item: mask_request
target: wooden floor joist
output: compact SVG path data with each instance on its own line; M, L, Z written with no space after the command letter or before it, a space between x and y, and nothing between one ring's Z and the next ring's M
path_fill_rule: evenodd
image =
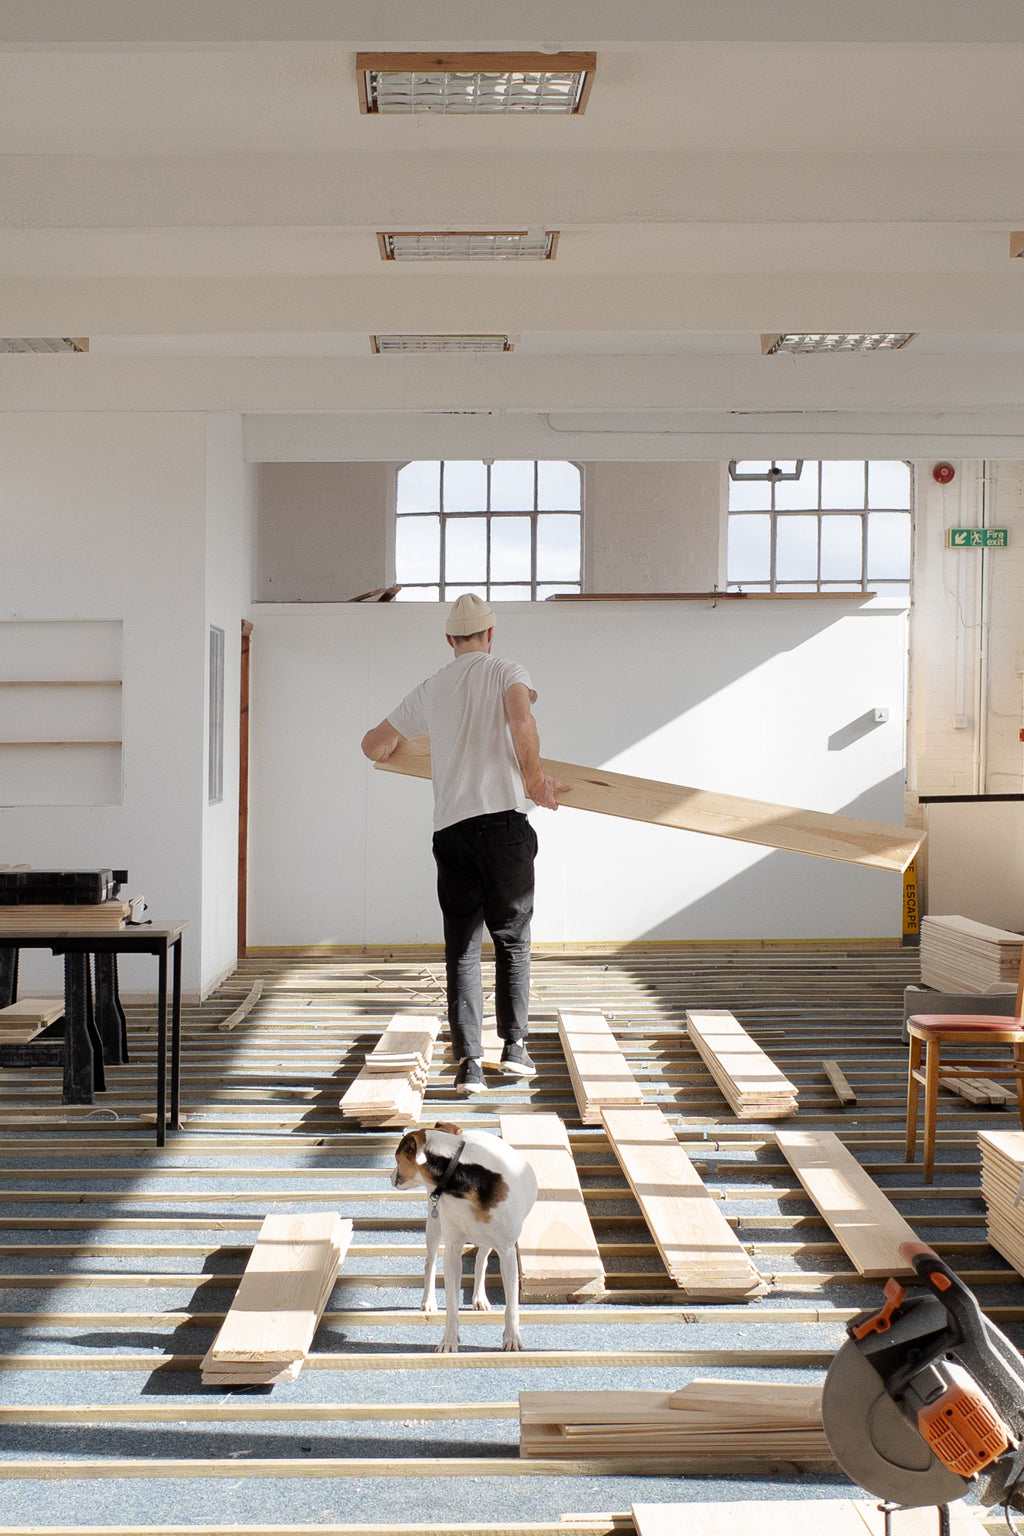
M566 807L588 811L903 873L923 843L925 834L912 828L893 826L646 779L554 760L541 759L544 771L571 787L557 798ZM375 764L378 769L429 779L431 775L429 740L420 738L405 742L387 761Z
M917 1235L835 1133L782 1129L776 1132L776 1142L792 1166L800 1182L861 1275L878 1279L916 1273L900 1253L900 1244L917 1241Z
M565 1127L557 1116L544 1114L499 1115L500 1135L529 1161L538 1179L538 1198L525 1220L518 1244L522 1299L541 1298L582 1301L605 1290L605 1270L586 1206Z
M638 1110L609 1108L602 1112L603 1123L670 1276L690 1300L747 1300L764 1294L766 1285L724 1218L718 1203L711 1197L660 1109L651 1107Z

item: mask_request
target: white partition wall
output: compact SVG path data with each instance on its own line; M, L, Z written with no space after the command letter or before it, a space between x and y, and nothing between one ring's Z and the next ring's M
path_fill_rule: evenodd
M905 613L843 598L719 603L502 604L494 650L524 662L539 692L536 712L545 756L782 803L898 824L904 820ZM440 939L430 847L430 788L425 782L375 772L359 753L359 739L425 674L446 663L442 608L430 604L356 605L261 605L254 608L249 926L250 945L427 943ZM831 861L563 809L531 813L541 841L534 939L543 943L650 939L897 938L901 930L900 877Z

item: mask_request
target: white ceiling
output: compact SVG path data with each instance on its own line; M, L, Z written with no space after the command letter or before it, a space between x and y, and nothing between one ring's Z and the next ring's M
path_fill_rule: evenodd
M1024 455L1024 260L1009 259L1009 232L1024 228L1024 8L1015 0L775 0L503 0L0 0L0 327L5 335L88 335L88 357L0 358L0 409L238 409L248 414L252 455L400 456L442 433L442 451L564 450L630 457L727 457L766 441L787 450ZM586 115L573 119L374 118L358 112L356 51L413 47L597 49L597 74ZM553 263L405 267L380 262L375 232L386 228L560 230ZM762 358L762 331L909 330L919 334L903 354L864 358ZM515 352L495 357L371 357L369 335L394 332L514 332Z

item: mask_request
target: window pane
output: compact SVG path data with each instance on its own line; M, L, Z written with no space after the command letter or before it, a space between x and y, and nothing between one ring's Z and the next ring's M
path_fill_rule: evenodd
M528 585L497 585L490 588L490 601L530 601L532 597L532 588Z
M805 460L798 480L780 480L775 483L775 509L792 510L800 510L818 508L818 461ZM780 467L791 468L789 464L783 465L780 460Z
M529 581L531 577L531 520L527 517L499 516L491 520L490 581Z
M552 596L563 593L578 594L580 589L578 584L553 584L537 585L537 601L543 601Z
M889 583L880 581L873 584L873 588L877 593L880 602L897 606L910 606L910 590L909 583Z
M446 581L463 582L486 582L486 518L466 517L445 522L445 571Z
M537 467L537 507L544 510L581 510L581 473L575 465L565 462L539 461Z
M735 481L729 478L729 510L750 511L769 510L771 505L771 486L769 481Z
M471 593L479 597L483 600L487 600L486 584L482 582L473 585L447 585L444 590L444 601L449 604L457 600L460 596Z
M494 461L491 470L491 510L532 511L534 507L534 461Z
M825 509L862 509L865 505L865 461L821 461L821 506Z
M821 577L823 581L835 581L845 579L860 584L862 575L862 550L863 526L861 516L825 516L821 520Z
M396 579L399 583L410 582L437 582L440 574L440 518L435 516L401 518L396 524Z
M397 480L397 509L398 514L421 512L435 512L440 510L440 461L414 461L399 470Z
M574 514L540 514L537 519L537 577L547 582L563 580L572 581L580 579L580 517Z
M903 580L909 579L911 547L911 521L909 512L878 512L867 515L867 576L869 583L873 578Z
M777 519L776 538L776 583L816 581L817 575L818 521L817 517L786 517Z
M487 506L486 465L480 461L445 461L443 478L444 512L486 512Z
M440 598L439 588L435 586L424 586L422 587L404 587L396 594L395 601L418 602L438 602Z
M818 590L816 583L812 582L801 583L793 582L777 582L776 587L776 591L781 592L814 592Z
M770 553L771 519L768 514L731 516L728 521L728 544L727 563L728 579L730 583L768 580L770 573Z
M910 508L910 470L908 465L900 461L871 461L868 467L868 508Z

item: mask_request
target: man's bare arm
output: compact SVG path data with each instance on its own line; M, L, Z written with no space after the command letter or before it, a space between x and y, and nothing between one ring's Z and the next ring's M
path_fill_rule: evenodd
M366 734L361 742L361 750L366 757L375 762L385 762L406 739L385 719Z
M539 735L530 704L537 697L523 683L514 683L505 692L505 709L526 793L537 805L554 810L558 808L557 793L566 791L571 787L556 780L544 772L540 762Z

